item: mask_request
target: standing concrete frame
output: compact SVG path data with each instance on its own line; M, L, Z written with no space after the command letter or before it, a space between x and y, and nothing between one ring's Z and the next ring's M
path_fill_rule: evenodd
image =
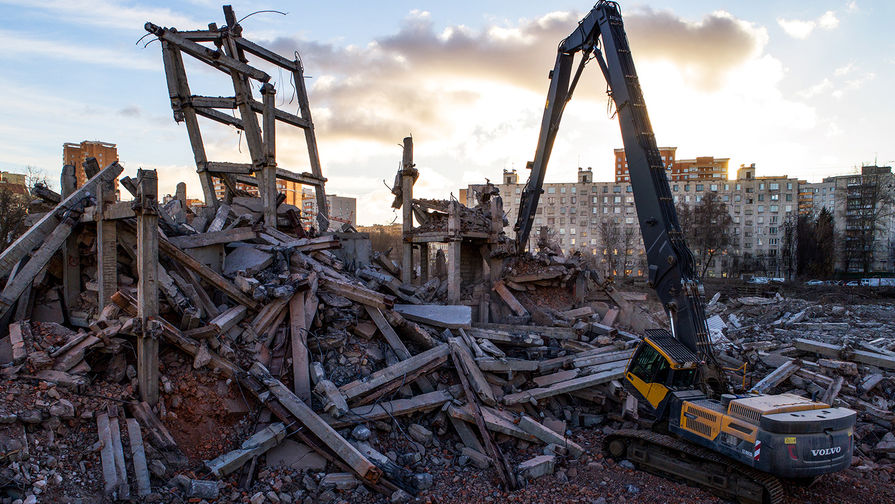
M413 276L413 245L410 239L413 228L413 215L412 210L413 186L418 174L413 162L413 142L412 137L405 137L403 141L403 155L401 175L402 205L402 226L403 236L402 259L402 283L410 286Z
M241 37L242 30L231 7L224 6L226 25L220 28L211 23L208 30L181 31L146 23L145 29L158 37L161 43L168 89L175 120L186 124L205 200L207 206L217 208L218 203L213 180L219 178L226 188L226 199L238 192L237 183L257 187L265 207L264 219L267 226L276 225L276 178L314 187L318 210L317 219L319 230L326 231L329 226L325 187L304 78L303 66L297 52L293 61ZM198 121L198 115L243 131L252 163L213 162L207 159ZM303 129L308 151L311 172L298 173L277 167L275 156L275 130L277 121ZM196 96L191 93L183 63L183 53L230 75L234 90L233 97ZM275 107L275 90L267 73L247 63L247 53L288 72L294 82L300 116ZM252 81L261 84L262 103L256 100L252 91ZM238 111L236 117L221 110ZM258 113L263 115L262 124L258 121Z
M80 279L80 257L78 247L78 240L76 236L69 236L66 240L64 245L62 274L63 278L63 296L67 315L71 315L73 307L77 305L81 290ZM62 198L66 199L75 191L77 181L74 165L65 165L62 170L61 179Z

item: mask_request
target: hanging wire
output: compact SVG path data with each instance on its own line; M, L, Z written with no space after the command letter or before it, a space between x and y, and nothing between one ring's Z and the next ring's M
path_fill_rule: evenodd
M249 14L238 20L236 24L239 24L244 20L256 14L263 13L276 13L285 16L289 13L276 10L259 10Z

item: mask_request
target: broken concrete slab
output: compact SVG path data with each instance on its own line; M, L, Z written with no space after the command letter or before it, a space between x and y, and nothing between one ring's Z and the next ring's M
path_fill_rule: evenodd
M308 471L317 472L325 470L328 461L305 444L288 439L284 439L280 444L268 450L266 456L267 466L272 468L279 467L286 467L301 471Z
M458 305L420 305L394 304L394 310L410 320L427 324L437 327L453 329L458 328L470 328L472 323L472 310L470 306Z
M268 253L251 246L239 246L225 256L223 270L223 274L228 277L235 277L238 272L242 271L250 276L258 273L272 264L274 256Z
M549 474L553 474L554 470L556 457L553 455L540 455L520 463L517 467L517 473L519 477L527 480L531 480Z

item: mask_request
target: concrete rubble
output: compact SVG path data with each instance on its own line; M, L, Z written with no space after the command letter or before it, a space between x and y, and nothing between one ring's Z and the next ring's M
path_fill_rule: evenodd
M631 496L647 485L630 462L604 459L600 438L616 430L647 426L622 385L625 367L645 328L663 327L665 315L645 286L617 285L600 275L592 257L562 254L542 228L536 254L516 256L503 231L506 223L499 194L492 185L474 209L453 200L412 199L416 178L410 138L392 192L407 221L400 251L373 250L368 236L345 227L329 232L322 212L317 220L323 232L301 226L300 211L266 189L258 197L228 189L228 197L206 207L189 207L184 198L160 205L154 170L123 178L120 164L92 169L89 181L60 195L42 192L42 210L29 216L30 229L0 255L0 476L0 503L106 501L292 503L446 501L503 501L514 492L537 492L545 480ZM791 393L858 410L853 479L889 483L895 470L895 341L895 313L882 303L815 302L780 294L737 296L721 288L707 306L712 336L736 392ZM257 180L255 167L204 161L203 191L210 189L211 173L270 186L281 175L324 189L322 174L281 173L269 152ZM168 50L198 45L180 32L146 23ZM272 111L272 88L265 87L264 121L285 118L312 130L310 119ZM234 75L255 70L240 59L216 53L214 66ZM236 36L242 49L294 68L302 83L300 66ZM172 94L175 117L196 119L193 104ZM133 200L108 199L118 184ZM258 101L232 98L234 107L253 107ZM595 484L585 473L605 476Z

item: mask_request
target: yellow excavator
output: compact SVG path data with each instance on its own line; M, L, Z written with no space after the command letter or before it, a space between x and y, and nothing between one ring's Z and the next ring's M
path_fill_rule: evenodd
M604 450L615 459L626 458L642 469L707 488L718 494L745 503L777 503L784 497L782 478L802 481L848 468L852 458L856 412L794 395L733 394L713 349L706 320L702 291L693 257L682 234L662 159L659 153L638 80L618 3L600 0L559 45L554 69L549 73L550 85L532 170L521 197L519 213L515 228L518 252L524 252L534 220L547 165L565 105L569 102L586 64L595 61L603 73L619 121L637 213L648 263L648 279L669 317L669 329L647 330L627 366L623 383L628 392L636 397L650 422L652 429L615 431L604 439ZM573 76L574 59L579 52L580 58Z

